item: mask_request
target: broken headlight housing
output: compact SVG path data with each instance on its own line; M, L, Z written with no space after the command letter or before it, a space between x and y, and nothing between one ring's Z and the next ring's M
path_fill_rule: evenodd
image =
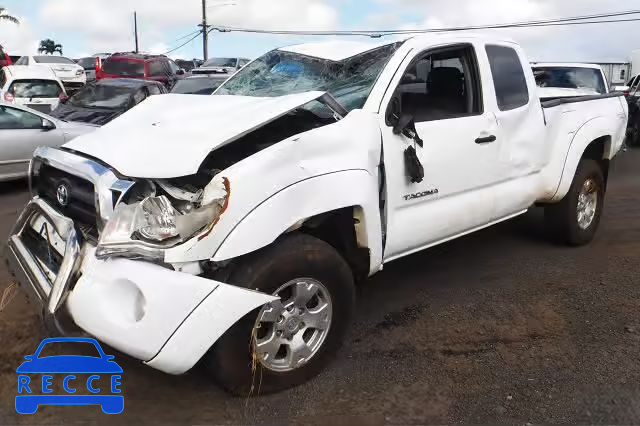
M205 228L209 233L227 207L230 189L228 179L215 177L203 191L171 201L167 195L148 196L138 202L127 204L121 203L116 207L112 216L101 233L96 252L96 258L105 258L114 256L131 257L144 257L162 260L164 256L164 250L187 240ZM177 188L158 183L161 187L169 189L168 193L176 195Z

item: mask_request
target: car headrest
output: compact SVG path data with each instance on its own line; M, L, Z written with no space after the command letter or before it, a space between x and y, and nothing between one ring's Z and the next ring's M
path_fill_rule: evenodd
M430 72L427 82L427 86L429 94L436 95L461 96L463 92L463 73L458 69L454 67L441 67L435 68Z

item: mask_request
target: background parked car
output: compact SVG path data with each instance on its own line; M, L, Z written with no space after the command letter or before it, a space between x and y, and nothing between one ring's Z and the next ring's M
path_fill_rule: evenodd
M0 44L0 69L6 66L12 65L14 63L13 62L9 55L5 52L3 47Z
M192 70L192 74L233 74L245 65L250 62L250 59L242 58L212 58L208 60L201 66Z
M630 146L640 146L640 78L636 78L633 82L635 84L627 88L627 94L626 98L629 109L629 114L627 130L627 136L626 143Z
M532 68L536 81L537 86L541 88L567 89L567 96L572 96L605 94L609 92L609 88L604 73L599 65L594 64L572 63L534 63Z
M57 147L80 135L93 131L97 127L80 123L68 123L31 109L15 104L0 103L0 182L22 178L27 176L29 162L35 149L40 146L46 146Z
M97 73L97 79L108 78L132 78L156 81L163 83L169 89L186 73L175 62L163 55L151 55L131 53L115 53L103 62L102 67Z
M634 76L628 81L626 85L622 86L613 86L612 91L619 91L624 92L626 97L629 93L632 87L636 87L640 82L640 74Z
M83 68L72 60L66 57L50 55L41 55L37 56L24 56L19 59L15 65L45 65L51 68L62 82L67 90L71 92L80 88L86 84L86 76Z
M14 66L4 67L0 72L0 93L4 102L8 103L24 105L41 112L48 113L57 107L61 96L67 96L62 83L50 68L41 66Z
M207 95L211 94L227 79L210 75L194 75L177 81L170 93L186 94Z
M77 59L76 63L83 68L85 73L87 82L95 81L96 79L97 71L102 68L102 62L106 59L112 55L106 53L104 54L98 54L88 57Z
M193 69L198 67L202 65L203 61L195 59L191 60L176 59L175 61L178 66L183 69L188 73L192 71Z
M52 116L67 121L74 121L99 125L104 125L115 118L141 102L150 96L167 93L165 86L160 82L135 79L102 79L89 84L62 103L51 113Z

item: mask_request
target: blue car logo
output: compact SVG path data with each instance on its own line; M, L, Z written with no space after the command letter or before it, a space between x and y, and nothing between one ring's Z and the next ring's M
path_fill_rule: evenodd
M124 408L124 398L120 393L122 368L113 360L114 356L105 354L97 341L90 338L50 338L42 341L34 354L25 356L26 361L21 364L16 371L18 375L18 394L15 399L15 407L17 412L21 414L32 414L36 412L39 405L100 405L105 414L120 414ZM97 356L73 355L67 355L41 356L41 352L48 345L68 342L92 344L97 352ZM52 388L55 376L56 384L62 385L63 391L55 394ZM108 389L100 375L108 375ZM36 380L33 374L42 375L40 380ZM76 375L88 376L86 380ZM85 388L88 394L80 394Z

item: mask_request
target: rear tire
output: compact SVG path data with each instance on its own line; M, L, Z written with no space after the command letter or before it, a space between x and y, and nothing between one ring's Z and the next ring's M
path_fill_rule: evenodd
M219 339L205 359L206 366L224 388L236 395L263 394L275 392L300 385L318 374L330 361L340 347L352 315L355 298L355 290L353 276L348 264L336 250L326 242L305 234L290 234L270 247L245 257L234 266L228 282L270 294L278 293L282 298L282 304L275 302L255 310L240 320ZM281 289L289 284L295 292L301 282L319 283L323 300L329 300L328 325L324 324L317 329L309 326L306 315L314 310L315 299L298 307L291 306L299 293L292 293L290 298L283 295ZM273 341L278 350L272 349L270 356L256 347L265 341ZM295 351L300 339L307 340L310 350L304 345L305 358ZM277 307L282 307L269 322L260 322ZM317 292L317 306L320 306L320 292ZM292 359L291 364L287 364L287 359Z
M574 246L579 246L587 244L592 241L598 228L603 210L604 205L605 183L601 167L596 161L589 159L583 159L579 164L571 186L565 198L557 204L545 206L545 221L551 238L556 241Z

